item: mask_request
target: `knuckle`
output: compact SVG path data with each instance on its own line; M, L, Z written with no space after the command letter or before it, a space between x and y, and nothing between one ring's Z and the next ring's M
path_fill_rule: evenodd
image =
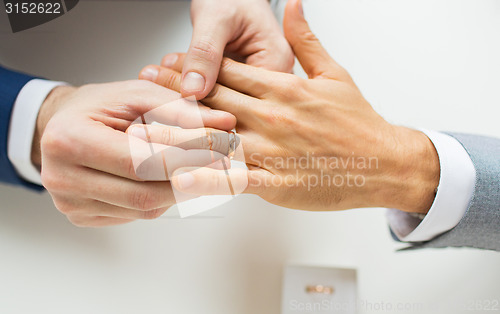
M161 81L159 82L158 83L163 86L168 88L173 89L177 86L178 79L180 78L180 74L170 71L162 71L163 75L161 75Z
M49 172L43 168L42 167L41 176L41 180L42 184L48 191L52 191L56 190L56 188L59 182L58 181L56 176L54 176Z
M344 81L345 82L354 84L354 83L350 74L346 69L341 66L335 63L334 68L340 80Z
M297 93L297 91L302 91L300 90L304 89L305 84L305 80L297 76L290 76L287 83L285 86L287 90L289 95Z
M47 156L53 158L53 157L62 158L75 154L75 145L68 132L64 132L60 131L58 127L54 127L53 124L49 124L45 130L40 142L42 154L47 157Z
M63 214L66 215L74 214L78 209L78 207L73 204L72 203L65 200L64 200L56 198L53 199L55 207Z
M44 170L42 167L41 177L42 185L50 192L63 192L69 190L69 187L68 182L71 180L64 180L61 176L56 173L51 172L53 171Z
M221 64L221 72L226 73L224 72L231 73L235 65L235 61L232 60L228 58L223 58Z
M307 43L308 44L313 42L317 42L319 41L317 37L311 30L306 30L308 31L305 31L300 34L301 42L305 44Z
M131 202L130 202L133 208L143 211L149 211L153 210L157 208L159 203L158 198L155 194L147 190L137 190L132 193L131 194Z
M162 144L169 145L175 145L175 135L173 129L171 129L167 127L162 127L160 140Z
M299 77L290 75L285 78L278 80L274 82L272 87L273 92L277 94L280 99L287 100L292 100L296 99L298 94L299 94L304 90L305 86L305 80Z
M293 118L292 114L285 109L277 107L269 109L266 113L265 118L268 123L272 125L281 125L287 127L293 127L296 123Z
M216 44L213 39L205 36L196 42L191 46L190 51L192 54L191 56L195 58L196 61L206 61L216 64L219 58L219 52L217 49Z

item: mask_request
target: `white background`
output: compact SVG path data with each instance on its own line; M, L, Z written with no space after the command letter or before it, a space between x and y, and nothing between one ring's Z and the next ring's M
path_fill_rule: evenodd
M426 313L457 313L452 306L475 301L500 299L500 253L467 249L447 249L397 253L395 249L402 246L391 240L382 209L367 209L336 213L313 213L293 211L270 205L252 196L244 196L211 212L212 219L163 219L98 230L77 229L55 210L48 195L39 195L16 188L1 186L0 194L0 313L200 313L231 314L280 313L282 267L288 263L351 267L358 268L359 298L369 303L359 313L382 313L381 306L422 303ZM500 2L481 0L456 1L432 0L316 0L305 3L305 13L315 32L335 58L350 71L367 98L382 115L394 123L440 130L461 131L500 137ZM11 35L4 12L0 13L0 63L52 79L78 84L135 78L143 65L159 62L164 53L187 50L190 38L189 3L185 2L82 2L69 14L35 29Z

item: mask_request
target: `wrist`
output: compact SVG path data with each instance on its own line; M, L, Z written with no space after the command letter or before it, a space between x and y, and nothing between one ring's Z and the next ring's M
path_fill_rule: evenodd
M388 189L385 194L384 207L390 208L394 208L411 213L426 214L433 204L440 178L440 166L438 154L431 140L422 132L403 127L394 127L397 145L396 151L392 154L393 158L389 163L390 167L387 171L390 175L390 183L387 185Z
M76 88L69 86L58 86L53 89L48 95L40 108L37 119L35 131L33 139L31 157L32 163L36 166L40 168L41 166L41 160L40 141L46 126L49 121L52 117L61 107L69 96Z

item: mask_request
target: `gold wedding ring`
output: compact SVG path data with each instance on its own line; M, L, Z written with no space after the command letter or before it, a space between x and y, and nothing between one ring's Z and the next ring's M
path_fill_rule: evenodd
M213 144L214 142L212 136L212 132L209 130L207 130L207 136L208 144L210 152L211 160L213 164L215 161L215 159L213 151Z
M228 152L227 156L228 156L231 161L234 157L237 147L237 139L235 134L233 131L229 131L228 133L229 137L229 141Z
M306 285L305 291L309 294L321 294L330 295L334 293L334 288L333 286L315 285L308 285L307 287Z
M226 156L231 160L233 159L237 148L239 144L238 138L234 131L229 131L227 132L228 136L228 150ZM208 147L210 151L213 151L214 147L214 141L215 143L213 136L217 136L219 134L215 134L211 132L213 131L207 130L207 137Z

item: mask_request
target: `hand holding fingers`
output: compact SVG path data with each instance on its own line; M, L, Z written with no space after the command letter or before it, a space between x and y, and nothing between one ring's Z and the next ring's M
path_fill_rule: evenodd
M260 125L262 121L259 115L260 111L256 109L260 104L255 102L256 98L246 95L217 83L212 90L202 102L214 110L212 112L231 112L238 120L238 124ZM177 90L179 88L181 76L178 72L172 69L161 66L153 65L149 65L142 70L139 76L142 79L153 79L147 74L151 71L148 69L154 69L156 74L154 77L153 82L169 89ZM211 125L204 125L210 127L221 129L221 127L214 127ZM180 56L179 60L183 60ZM254 68L252 66L247 67ZM228 130L226 127L224 130Z
M280 28L273 14L268 1L264 0L249 1L231 0L226 0L226 4L220 0L193 0L191 8L191 12L193 24L193 37L182 70L182 80L181 89L183 96L195 95L197 99L203 99L211 90L216 82L222 58L225 52L247 59L247 63L268 68L274 70L290 72L292 68L294 59L290 47L284 38Z
M293 0L288 3L286 8L284 24L285 35L295 53L304 69L310 78L325 78L338 80L352 83L350 76L343 68L334 61L311 31L302 13L302 5L300 0ZM291 80L292 76L280 75L276 73L237 62L224 57L218 79L219 83L230 88L244 93L257 98L272 95L275 90L281 85L286 85ZM185 58L183 54L168 54L162 61L162 65L172 68L174 70L179 71Z
M279 73L260 68L235 61L228 58L223 58L217 82L222 85L232 90L237 91L255 98L262 98L267 94L273 91L272 87L277 80L282 81L286 80L290 76L283 73ZM140 71L139 79L146 79L154 82L162 86L175 90L179 90L180 86L180 73L178 73L182 68L186 55L182 53L173 53L165 56L161 62L161 67L153 65L147 66ZM213 90L211 94L217 94L218 90ZM215 84L214 89L219 87ZM149 75L154 72L154 76ZM207 99L203 100L206 104Z
M278 84L286 84L290 77L296 77L287 73L276 72L235 61L229 58L223 58L217 82L222 85L231 89L256 98L261 99L273 94ZM185 54L179 53L175 53L164 56L161 65L174 71L179 71L185 58ZM178 85L175 72L170 72L166 71L163 75L156 80L151 80L163 86L172 86L174 90ZM147 78L148 69L155 66L149 66L141 71L140 78Z
M136 211L153 213L170 206L176 202L169 182L135 182L151 178L138 177L134 166L129 137L124 131L135 120L168 103L179 102L180 95L150 82L138 81L128 81L63 89L64 94L60 97L48 97L41 107L37 124L37 137L40 141L41 152L42 183L51 194L55 202L74 224L85 226L100 226L126 223L138 218ZM202 154L195 153L186 156L186 151L178 148L180 158L172 159L170 173L177 167L192 166L204 166L222 169L222 163L211 165L212 158L223 160L225 156L213 151L211 156L204 149ZM196 105L200 125L204 124L220 129L232 129L235 125L235 117L227 113L213 114L213 110L206 107ZM188 107L172 106L165 111L166 119L174 125L190 126L188 119L193 114ZM158 144L153 147L160 152ZM62 202L62 198L73 201Z

